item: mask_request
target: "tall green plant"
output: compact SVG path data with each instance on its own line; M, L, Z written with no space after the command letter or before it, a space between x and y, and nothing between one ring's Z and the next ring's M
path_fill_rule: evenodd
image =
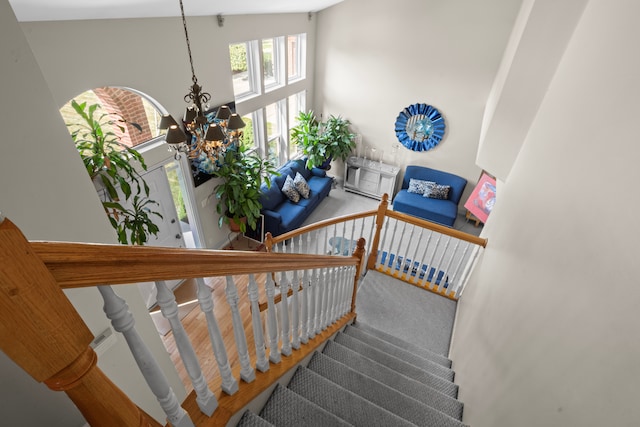
M138 162L144 171L147 167L141 154L136 150L123 144L113 130L118 129L124 133L126 129L120 124L128 122L116 114L103 112L98 104L89 105L72 100L70 104L81 120L66 125L70 128L72 138L85 166L87 172L91 179L102 184L108 200L102 202L111 224L117 233L119 242L123 244L136 244L141 245L147 242L149 234L158 235L158 228L151 219L151 215L163 216L150 209L158 203L148 198L150 188L131 162ZM118 187L127 202L133 194L132 207L128 209L121 204ZM141 131L141 126L130 122L135 127Z
M271 182L267 175L278 173L272 162L261 158L257 155L249 152L245 146L227 148L220 168L212 174L222 180L214 189L215 194L218 201L216 208L220 216L218 224L220 228L226 222L233 221L239 225L241 231L245 233L247 224L252 230L256 228L257 220L260 216L261 205L259 201L260 195L260 188L263 182L270 188ZM246 217L246 224L241 221Z
M301 148L303 153L307 157L306 168L318 167L327 160L333 158L338 158L344 161L350 154L355 147L354 136L349 130L350 122L340 116L332 116L325 122L319 122L316 117L314 111L300 112L296 119L298 124L291 131L291 136L294 142Z

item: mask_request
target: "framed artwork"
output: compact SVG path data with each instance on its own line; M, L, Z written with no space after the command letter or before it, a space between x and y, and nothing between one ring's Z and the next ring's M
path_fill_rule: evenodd
M494 206L496 198L496 178L484 171L483 171L477 184L470 196L464 205L465 208L481 221L485 223Z
M194 186L197 187L211 179L213 177L212 173L216 170L216 166L206 155L202 154L197 158L189 160L191 172L194 182ZM225 105L230 107L232 114L236 110L234 101L228 103L217 106L206 111L204 113L209 123L214 123L217 121L215 117L220 106ZM192 135L186 130L187 135L191 136L192 144L195 144L195 135Z

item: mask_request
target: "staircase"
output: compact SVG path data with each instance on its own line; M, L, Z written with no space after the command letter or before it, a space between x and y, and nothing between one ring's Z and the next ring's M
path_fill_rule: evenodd
M455 383L451 360L442 355L358 321L337 334L333 340L327 342L323 350L315 353L306 367L300 365L287 386L278 385L258 414L246 410L237 426L417 426L464 426L462 421L463 404L457 400L458 387ZM366 279L359 293L377 293L374 283L367 288ZM422 323L429 320L413 318L410 329L422 329ZM388 278L396 291L410 286ZM367 310L366 297L364 307L358 307L358 312ZM451 302L443 298L443 305ZM376 276L376 282L380 282L380 276ZM407 291L415 292L416 288Z

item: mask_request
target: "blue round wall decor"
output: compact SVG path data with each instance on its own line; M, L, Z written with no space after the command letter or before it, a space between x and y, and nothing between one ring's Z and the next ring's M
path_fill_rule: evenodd
M445 123L444 119L438 110L432 106L425 104L413 104L401 111L396 120L395 125L395 129L396 135L401 144L407 148L414 151L426 151L431 149L438 145L444 136L445 128Z

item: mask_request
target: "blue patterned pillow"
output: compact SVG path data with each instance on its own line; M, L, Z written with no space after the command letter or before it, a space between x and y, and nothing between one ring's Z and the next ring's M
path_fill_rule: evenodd
M435 185L435 182L429 181L421 180L410 178L409 186L408 188L408 192L413 193L420 194L424 194L427 189L430 185Z
M295 203L299 202L300 198L300 195L296 189L293 179L288 175L282 188L282 191L289 200Z
M310 189L308 184L304 177L298 172L296 172L295 179L294 177L293 181L295 188L298 192L303 198L308 199L310 194Z
M451 187L448 185L441 185L434 183L430 183L425 190L424 197L432 198L437 199L441 199L443 200L448 199L449 192Z

